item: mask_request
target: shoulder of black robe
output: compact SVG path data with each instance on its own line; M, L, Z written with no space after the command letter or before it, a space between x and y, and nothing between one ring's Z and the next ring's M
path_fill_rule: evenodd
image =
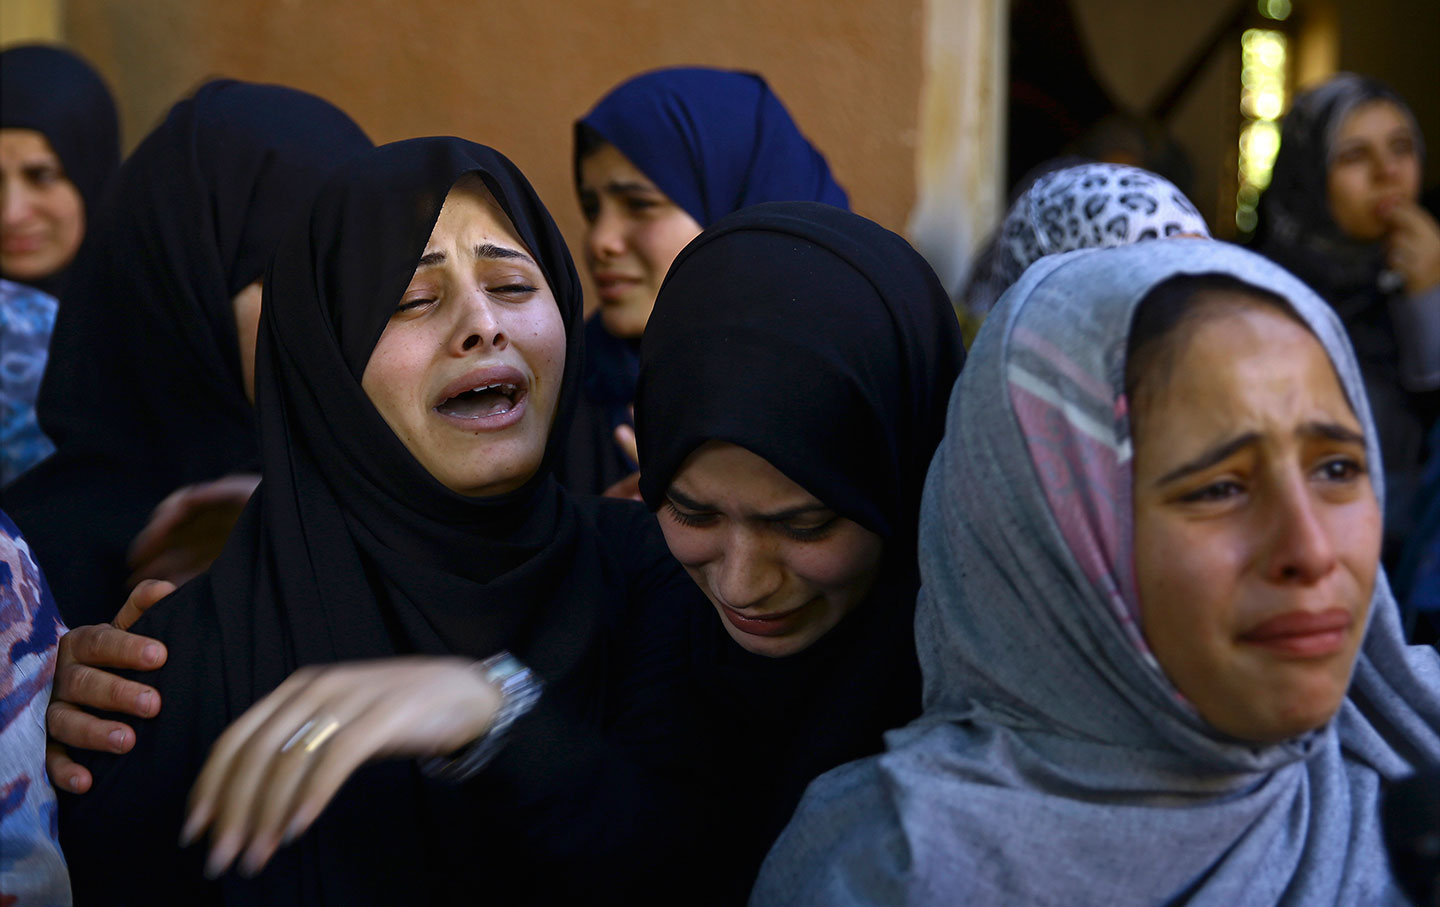
M87 220L94 217L104 186L119 164L119 123L113 98L100 75L81 57L61 47L42 45L23 45L0 50L0 128L30 129L44 135L81 196ZM62 293L68 268L39 281L25 281L57 297Z
M213 81L176 106L121 167L94 216L57 317L37 406L41 426L58 448L50 458L5 489L5 506L25 533L52 582L62 615L70 626L109 620L125 597L126 549L161 499L178 487L258 467L254 414L244 391L232 297L261 276L283 228L305 209L328 173L372 144L344 113L321 99L293 89L228 81Z
M745 842L731 852L747 888L769 844L781 829L808 782L826 769L882 748L881 734L920 713L920 685L913 634L919 501L930 458L943 435L947 403L965 356L949 298L926 262L903 238L857 215L814 202L782 202L754 206L719 220L679 254L662 287L644 337L636 412L644 498L652 510L662 505L669 482L692 451L708 440L728 441L758 454L827 505L886 539L880 575L867 599L835 629L802 654L776 660L751 655L732 642L712 611L694 631L692 674L698 679L709 761L702 769L732 787L729 823L717 822L717 834Z
M265 479L213 570L152 610L135 628L166 641L172 656L156 681L166 705L158 719L137 728L137 751L124 758L97 757L95 790L67 801L62 823L73 872L104 880L110 895L135 874L108 844L124 828L129 852L162 852L167 864L142 889L153 899L157 877L188 897L197 885L198 858L172 850L183 799L210 742L223 726L302 665L406 653L486 655L508 648L546 680L546 692L536 710L516 724L499 759L476 780L457 789L427 781L408 760L371 764L355 775L314 828L253 881L227 877L204 897L277 903L441 903L482 891L522 902L545 903L562 894L621 900L647 884L637 837L656 834L678 806L640 778L645 764L606 738L618 734L648 747L668 704L665 663L634 664L618 636L630 598L695 603L694 588L669 556L649 513L626 502L572 499L547 472L577 392L579 356L569 356L545 464L528 484L510 494L472 499L445 489L410 455L366 397L359 381L374 346L408 283L448 191L465 174L479 174L541 266L562 311L569 349L578 353L582 321L579 282L561 236L522 174L497 152L461 140L436 138L387 145L352 163L326 185L309 216L281 245L266 279L257 374L257 406ZM105 800L110 795L129 805L152 803L161 818L139 830ZM650 679L628 702L617 691L638 677ZM654 646L651 655L674 658L674 644Z

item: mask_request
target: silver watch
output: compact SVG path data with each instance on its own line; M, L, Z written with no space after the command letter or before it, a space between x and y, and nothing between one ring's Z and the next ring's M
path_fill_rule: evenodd
M452 757L434 757L422 760L421 769L429 777L451 782L461 782L471 778L493 760L505 743L507 732L514 722L532 709L542 694L544 683L530 669L507 651L502 651L475 664L474 669L500 690L501 702L491 726L487 732Z

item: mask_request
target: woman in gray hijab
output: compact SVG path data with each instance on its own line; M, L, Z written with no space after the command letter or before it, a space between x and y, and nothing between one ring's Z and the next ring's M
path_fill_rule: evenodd
M1332 309L1287 272L1240 248L1196 239L1051 256L1029 269L985 323L951 401L946 437L931 465L922 510L917 644L925 680L923 718L887 736L887 753L838 768L815 781L763 867L752 904L1364 904L1402 902L1381 840L1380 799L1386 784L1440 763L1440 654L1406 646L1378 556L1383 481L1373 423L1354 356Z

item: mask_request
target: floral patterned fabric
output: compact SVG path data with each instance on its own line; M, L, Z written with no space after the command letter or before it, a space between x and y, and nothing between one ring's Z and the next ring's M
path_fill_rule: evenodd
M22 472L48 456L55 448L41 431L36 416L35 403L58 307L55 298L31 287L0 279L0 486L7 484Z
M58 640L65 630L45 580L14 524L0 511L0 645L5 655L5 668L0 677L0 904L4 907L70 904L71 887L57 837L56 796L45 772L45 715L55 668Z

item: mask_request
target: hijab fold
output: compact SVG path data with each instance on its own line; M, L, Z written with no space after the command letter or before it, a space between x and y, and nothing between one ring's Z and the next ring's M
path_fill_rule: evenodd
M1319 729L1273 746L1234 741L1209 727L1175 690L1144 643L1133 579L1130 426L1124 388L1126 343L1134 311L1152 288L1175 275L1225 274L1286 299L1327 351L1366 436L1370 463L1379 463L1374 428L1357 365L1337 317L1314 293L1282 269L1233 246L1189 239L1051 257L1030 268L983 327L951 403L947 434L931 466L921 518L920 566L924 583L915 629L925 684L925 715L887 737L888 753L838 769L815 783L763 870L752 903L949 903L953 902L1279 904L1395 902L1399 899L1381 839L1379 801L1386 784L1440 759L1440 655L1406 647L1383 572L1376 584L1367 633L1347 699L1336 718ZM1383 482L1376 469L1371 480L1383 500Z

